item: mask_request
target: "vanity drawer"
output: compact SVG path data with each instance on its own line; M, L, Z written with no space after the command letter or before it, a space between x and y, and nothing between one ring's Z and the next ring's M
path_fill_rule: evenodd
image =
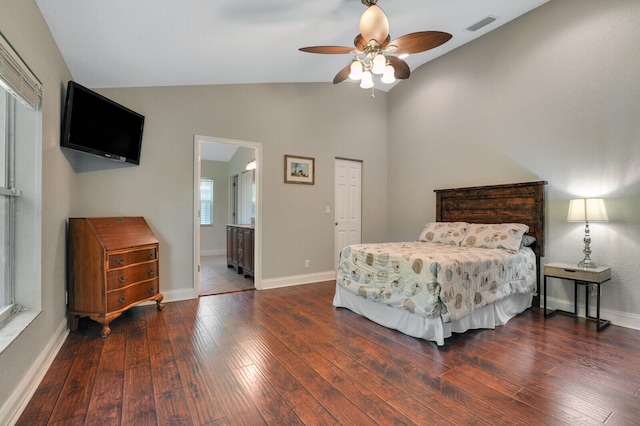
M107 271L107 291L111 291L134 284L134 283L154 278L158 276L158 261L154 261L135 265L128 267Z
M118 290L112 291L107 294L107 310L110 312L121 310L126 308L130 305L151 297L159 293L158 283L159 284L158 278L153 279L153 280L142 282L138 284Z
M146 262L157 259L157 251L156 247L149 247L144 249L132 251L110 254L108 257L108 268L111 269L118 268L137 263Z

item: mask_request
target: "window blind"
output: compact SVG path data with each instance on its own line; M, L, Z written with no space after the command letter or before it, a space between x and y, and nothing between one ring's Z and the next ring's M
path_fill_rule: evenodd
M213 180L209 178L200 178L200 225L213 225L213 205L214 193Z
M42 96L42 84L22 60L2 34L0 32L0 85L17 99L31 109L36 110L39 108Z

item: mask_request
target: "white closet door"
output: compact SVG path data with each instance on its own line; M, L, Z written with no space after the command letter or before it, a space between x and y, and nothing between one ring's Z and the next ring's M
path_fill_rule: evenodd
M338 257L341 250L348 245L353 244L357 244L361 242L361 209L362 177L362 162L342 159L335 159L335 206L334 210L335 214L334 261L334 267L337 266Z

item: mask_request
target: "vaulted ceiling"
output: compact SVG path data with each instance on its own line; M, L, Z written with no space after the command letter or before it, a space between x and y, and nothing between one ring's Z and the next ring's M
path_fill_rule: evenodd
M352 60L350 55L317 55L300 52L299 47L322 45L353 46L360 18L366 7L358 0L191 0L183 2L172 0L36 0L76 82L92 88L292 82L331 82L335 74ZM412 32L430 30L444 31L454 35L448 43L429 51L412 55L406 60L411 70L488 32L547 2L546 0L379 0L378 4L389 18L391 39ZM494 17L495 21L475 31L467 29L488 17ZM393 86L375 87L384 90Z

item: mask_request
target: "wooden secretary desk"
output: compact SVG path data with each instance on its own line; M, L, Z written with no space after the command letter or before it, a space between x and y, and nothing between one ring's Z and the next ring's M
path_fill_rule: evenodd
M104 338L111 332L109 324L126 310L138 304L148 301L155 301L158 311L165 307L161 302L164 296L159 292L159 276L158 241L143 217L106 217L102 218L69 218L68 276L68 311L71 331L77 330L79 316L86 316L103 325L101 333Z

